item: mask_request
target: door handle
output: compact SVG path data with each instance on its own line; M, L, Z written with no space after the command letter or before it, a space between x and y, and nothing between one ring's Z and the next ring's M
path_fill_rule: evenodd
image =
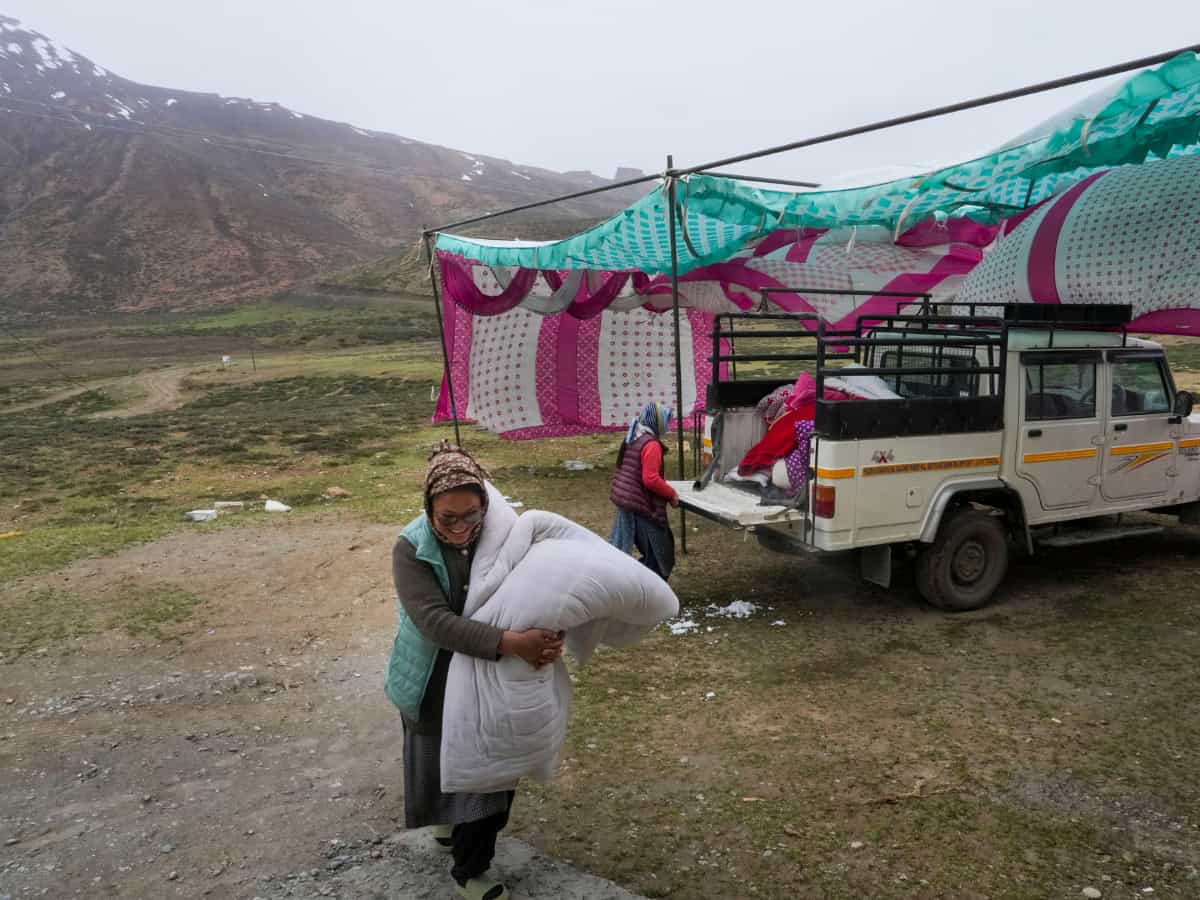
M1128 426L1129 425L1121 423L1123 424L1117 424L1113 427L1115 432L1123 432L1127 430Z
M1032 438L1036 438L1041 437L1043 433L1041 429L1032 429L1027 432L1028 437Z

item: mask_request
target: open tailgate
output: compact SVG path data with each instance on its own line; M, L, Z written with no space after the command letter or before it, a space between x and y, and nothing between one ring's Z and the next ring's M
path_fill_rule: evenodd
M681 506L720 523L739 528L804 521L805 515L802 511L788 507L760 505L760 498L751 493L716 482L711 482L701 490L697 490L692 481L670 481L671 485L678 493Z

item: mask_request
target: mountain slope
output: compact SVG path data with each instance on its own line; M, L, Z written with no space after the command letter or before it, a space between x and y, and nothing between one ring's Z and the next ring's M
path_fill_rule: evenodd
M312 117L276 104L141 85L122 78L10 18L0 16L0 311L70 313L116 309L215 305L273 290L318 273L393 254L411 244L421 226L608 183L589 173L560 174ZM557 207L556 214L592 220L615 211L639 193L627 189Z

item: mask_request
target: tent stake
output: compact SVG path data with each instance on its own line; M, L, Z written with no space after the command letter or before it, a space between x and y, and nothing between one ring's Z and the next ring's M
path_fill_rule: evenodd
M672 306L674 329L674 347L676 394L676 424L679 477L681 481L686 479L684 452L683 405L679 294L678 289L678 261L676 235L676 182L673 171L673 157L668 154L666 176L668 191L669 219L669 230L671 262ZM682 553L687 554L687 534L686 511L680 506L681 545Z
M431 244L430 232L425 231L422 238L425 252L429 266L429 274L436 312L444 366L444 377L447 385L452 414L453 426L456 445L462 447L459 422L455 397L440 294L436 278L434 256Z

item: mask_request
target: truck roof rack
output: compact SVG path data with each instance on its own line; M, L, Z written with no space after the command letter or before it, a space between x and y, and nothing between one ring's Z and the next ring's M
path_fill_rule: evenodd
M1055 324L1088 325L1102 327L1117 327L1127 325L1132 319L1132 304L1059 304L1017 303L1004 305L1004 319L1011 324L1027 325L1044 324Z
M1048 347L1053 348L1057 331L1088 330L1119 332L1124 347L1133 311L1130 304L1060 304L935 301L931 293L814 288L770 288L760 291L762 302L755 311L717 314L711 336L713 373L708 395L708 408L750 405L777 386L790 382L796 373L737 372L739 363L796 363L811 368L817 382L817 434L825 436L881 436L919 429L938 431L983 430L1002 426L1008 335L1017 328L1049 331ZM867 401L846 405L824 401L824 380L847 362L866 363L874 347L895 347L895 360L859 368L855 374L877 376L888 380L902 376L931 378L945 373L941 355L970 355L969 377L990 382L989 396ZM852 327L833 329L817 314L772 310L765 301L777 294L894 298L894 308L856 316ZM816 345L804 348L778 344L809 337ZM758 340L768 339L766 348Z

